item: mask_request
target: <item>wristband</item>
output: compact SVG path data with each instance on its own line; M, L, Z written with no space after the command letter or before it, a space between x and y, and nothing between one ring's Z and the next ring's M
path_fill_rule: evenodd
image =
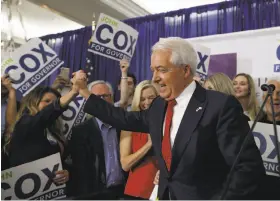
M128 79L128 77L121 77L121 79Z

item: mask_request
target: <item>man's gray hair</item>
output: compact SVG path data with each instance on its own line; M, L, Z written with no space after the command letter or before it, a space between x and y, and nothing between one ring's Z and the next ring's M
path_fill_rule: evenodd
M95 81L94 81L89 84L88 83L88 87L89 91L91 91L93 86L100 84L104 84L108 86L106 87L108 87L110 92L112 96L114 95L112 85L108 82L101 80L97 80Z
M158 41L152 48L152 52L156 51L157 50L169 50L172 52L170 60L171 63L178 66L181 65L188 65L191 67L191 71L194 76L196 72L197 62L197 55L195 50L191 44L185 39L178 37L169 37L167 38L163 38Z
M275 81L280 82L280 77L278 76L274 76L272 77L268 77L267 83L271 81Z
M268 83L272 81L280 82L280 77L278 76L279 77L276 76L272 76L274 77L269 77L266 83ZM267 111L266 110L266 107L264 107L263 110L266 114ZM264 93L262 91L262 98L265 98L264 97ZM263 103L263 100L264 99L262 99L261 104Z

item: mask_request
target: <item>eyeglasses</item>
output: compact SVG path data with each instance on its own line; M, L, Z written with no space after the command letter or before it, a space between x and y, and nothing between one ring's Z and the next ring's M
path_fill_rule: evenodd
M103 99L108 98L112 97L111 96L111 94L102 94L98 95L95 95L98 97Z

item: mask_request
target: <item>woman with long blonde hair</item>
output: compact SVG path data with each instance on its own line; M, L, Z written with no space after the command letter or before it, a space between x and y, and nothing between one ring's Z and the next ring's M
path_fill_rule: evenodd
M72 100L78 94L78 90L73 87L71 91L61 97L57 91L49 87L43 87L39 86L30 92L21 102L21 106L18 112L15 124L11 130L11 136L6 145L8 147L9 159L9 165L12 167L37 160L59 152L62 157L65 150L66 142L61 129L62 127L58 119L61 114L66 110L68 105ZM54 182L58 184L62 184L68 181L69 175L67 170L62 170L55 173Z
M204 88L208 89L209 90L213 90L218 91L224 93L228 95L232 95L234 96L235 94L232 82L230 78L226 75L223 73L215 73L207 78L204 84Z
M247 74L243 73L240 73L235 76L233 80L233 85L235 93L235 97L238 99L242 106L245 114L249 117L251 121L255 120L256 116L258 112L259 107L257 102L256 93L254 82L251 76Z
M149 199L150 196L154 187L153 181L155 176L158 169L156 165L156 161L151 153L152 143L150 135L145 133L134 133L126 131L122 131L120 139L120 152L121 164L124 171L130 171L129 174L125 189L125 194L133 197L145 199ZM156 89L152 83L152 82L148 80L144 80L137 85L135 92L133 97L131 111L138 111L145 110L149 108L152 102L158 94Z

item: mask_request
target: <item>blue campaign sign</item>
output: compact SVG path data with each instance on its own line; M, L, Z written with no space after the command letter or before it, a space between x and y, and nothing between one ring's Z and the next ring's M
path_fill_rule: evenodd
M276 142L276 138L273 129L273 125L271 124L259 123L258 121L255 128L253 133L256 144L258 147L260 151L263 160L264 166L266 170L266 174L279 177L279 173L280 169L278 162L277 155ZM280 126L277 126L278 134L279 136ZM252 125L252 122L250 122L250 125Z
M122 22L111 17L101 13L99 18L98 23L91 41L88 51L119 61L123 59L130 61L133 55L136 45L138 36L138 32L136 30Z
M55 52L42 41L37 38L31 40L22 46L12 53L10 58L3 62L1 69L4 69L4 73L9 75L13 82L13 86L17 91L17 92L21 97L27 94L34 88L37 86L62 65L64 63L58 57Z

